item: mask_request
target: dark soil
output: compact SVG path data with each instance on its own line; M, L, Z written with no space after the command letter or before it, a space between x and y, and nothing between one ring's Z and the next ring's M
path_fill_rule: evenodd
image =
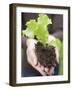
M58 64L56 58L55 47L47 45L45 47L40 43L38 42L35 46L36 50L35 50L37 57L37 58L41 65L42 65L49 68L52 66L56 67Z

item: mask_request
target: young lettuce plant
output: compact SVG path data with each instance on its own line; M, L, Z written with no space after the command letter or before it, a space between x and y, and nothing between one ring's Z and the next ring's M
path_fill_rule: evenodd
M46 44L51 45L59 49L60 49L61 45L61 43L59 39L55 38L55 40L53 40L50 42L49 43L49 38L48 25L51 24L52 24L51 18L50 20L49 17L45 14L39 14L38 18L35 20L36 19L32 19L26 22L26 30L24 30L22 31L22 35L27 37L30 38L34 39L36 36L36 39L39 41L37 42L43 43L41 44L45 46L48 45Z

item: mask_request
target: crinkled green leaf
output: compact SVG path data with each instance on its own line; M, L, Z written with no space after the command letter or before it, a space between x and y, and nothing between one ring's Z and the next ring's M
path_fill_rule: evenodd
M44 29L40 24L39 27L37 31L36 30L35 34L37 37L38 41L44 44L48 43L48 36L49 34L47 30L44 30Z
M33 19L34 20L27 21L26 24L27 28L31 31L29 32L32 32L38 29L38 25L36 21Z
M37 20L39 24L44 25L42 26L47 26L48 24L52 24L51 19L48 19L50 18L46 15L44 14L39 14L39 16Z
M48 24L52 23L51 22L51 21L47 15L43 14L39 14L39 17L36 19L38 20L32 19L26 22L26 25L27 27L25 31L23 31L23 35L29 37L29 38L33 38L36 37L40 43L41 42L43 44L49 43L48 42L48 38L49 34L48 29Z
M58 39L56 37L54 41L53 39L50 43L50 45L51 45L59 49L60 50L62 42L61 44L61 41Z
M27 27L26 30L23 30L23 35L28 37L29 38L34 38L35 34L34 35L35 31L36 29L37 31L38 26L37 22L34 20L29 20L31 21L27 21L26 24Z
M24 30L22 31L22 35L27 37L30 38L34 38L34 32L32 30L31 33L29 29Z

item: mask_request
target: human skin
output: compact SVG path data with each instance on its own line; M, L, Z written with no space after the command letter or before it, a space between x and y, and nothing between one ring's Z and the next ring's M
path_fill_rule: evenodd
M47 67L43 67L45 66L41 65L37 59L35 52L35 44L38 42L34 39L27 39L26 41L27 49L26 54L27 52L27 60L30 65L36 70L39 72L40 72L40 74L44 76L49 75L53 75L54 73L54 69L53 65L50 69ZM54 38L50 36L51 39L50 40L52 39L53 41ZM57 58L57 59L59 63L58 56ZM57 53L56 51L57 55L59 54ZM57 52L57 49L56 50Z

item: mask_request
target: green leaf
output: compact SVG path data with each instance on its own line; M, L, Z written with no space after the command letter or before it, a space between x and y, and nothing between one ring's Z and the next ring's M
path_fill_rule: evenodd
M59 52L59 75L63 75L63 44L59 39L55 38L55 40L51 41L49 44L57 48Z
M45 14L39 14L38 20L37 18L38 24L44 25L42 26L46 27L48 24L52 24L51 19L49 19L49 17Z
M23 36L27 36L29 38L34 38L35 34L34 35L35 31L36 29L37 31L38 26L37 22L34 20L29 20L31 21L27 21L26 24L27 27L26 30L21 31L23 32Z
M54 41L53 39L50 43L50 45L54 46L54 47L58 48L59 51L61 47L62 42L61 44L61 41L57 38L56 37Z
M29 29L24 30L22 31L22 35L27 37L30 38L34 38L34 32L32 30L31 33Z
M27 21L26 24L27 28L31 31L29 32L34 31L38 29L38 25L36 21L33 19L34 20Z
M60 58L59 65L59 75L63 75L63 44L62 42L61 47L59 53L60 57L59 60Z
M23 36L27 36L28 38L32 38L36 37L38 41L42 43L43 44L49 43L48 42L48 38L49 34L48 29L48 24L52 23L51 22L51 21L47 15L43 14L39 14L39 17L36 19L38 20L32 19L26 22L26 26L27 26L25 31L23 31Z
M48 35L49 35L48 31L44 29L40 24L38 29L35 33L36 37L37 37L38 41L44 44L48 43Z

